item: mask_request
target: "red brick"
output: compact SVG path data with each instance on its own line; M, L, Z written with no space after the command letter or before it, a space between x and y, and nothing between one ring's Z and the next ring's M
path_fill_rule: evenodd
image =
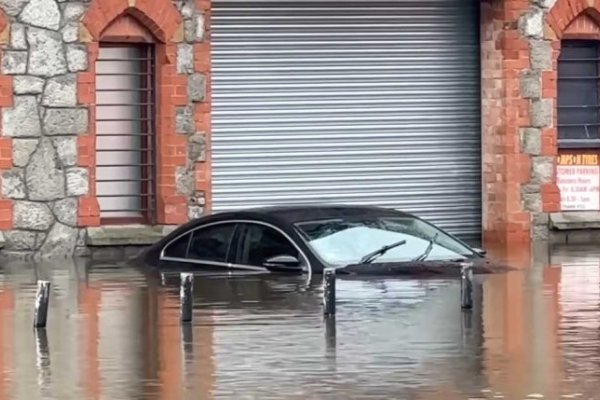
M12 229L13 225L12 218L13 220L13 202L10 200L0 200L0 230L8 230Z
M78 82L78 103L86 105L95 103L95 88L94 90L95 85L92 83Z
M79 207L80 215L88 216L99 215L99 207L97 199L90 197L81 197L79 200Z
M98 216L89 216L83 217L85 216L79 216L78 219L78 226L81 227L89 227L100 226L100 217Z
M77 75L78 84L88 83L95 83L95 76L93 73L89 72L79 72Z
M169 135L165 134L162 138L162 145L167 146L184 146L187 144L187 140L186 136L178 134L171 134Z
M531 161L530 157L526 154L511 154L507 156L507 163L509 167L506 174L506 178L508 182L517 182L523 184L528 183L530 179L531 175Z
M160 165L160 175L164 175L170 177L174 182L174 178L176 170L176 166L168 165Z
M186 161L186 157L181 155L175 156L170 156L166 155L162 157L163 165L167 166L169 165L176 166L180 166L185 165Z
M13 104L13 80L12 76L0 76L0 107L11 107Z
M164 178L163 180L172 182L172 184L166 184L166 183L159 186L159 189L162 196L171 196L175 195L176 191L174 179L170 176L168 176L168 179Z
M201 10L208 11L206 10L210 10L211 0L196 0L196 7Z
M164 224L171 225L177 225L182 224L188 221L187 210L186 208L185 212L182 207L180 207L173 210L173 212L169 207L167 212L165 210L164 219Z
M556 128L547 128L542 131L542 147L541 154L545 156L556 156L558 151L557 132Z
M541 190L543 205L543 211L549 213L556 212L560 212L560 190L556 184L546 184L542 186Z
M174 95L172 96L171 96L170 100L173 106L183 106L187 105L187 95L183 96L179 95Z
M195 70L198 72L210 72L211 58L210 59L211 52L211 47L209 42L202 42L204 43L194 44L195 60Z
M211 42L210 41L211 23L212 18L211 17L212 13L209 9L207 12L206 10L204 14L205 20L205 28L207 32L205 33L207 41Z
M196 182L195 189L197 190L208 191L210 187L211 180L210 171L206 164L202 163L197 166L195 173L195 184Z
M95 157L95 139L93 135L83 135L78 137L78 165L85 167L93 167L94 165L93 161Z
M4 30L7 26L9 22L7 18L3 12L1 10L0 12L0 32Z
M8 150L12 149L12 138L8 137L3 137L1 138L0 139L0 150L4 150L8 149Z

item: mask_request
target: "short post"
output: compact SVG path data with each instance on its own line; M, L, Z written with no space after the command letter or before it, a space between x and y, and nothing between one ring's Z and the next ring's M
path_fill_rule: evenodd
M181 318L181 322L186 323L192 321L193 307L192 295L193 289L193 283L194 275L191 273L181 273L180 275L181 279L180 286Z
M336 311L336 276L334 268L327 268L324 270L323 285L323 311L325 316L335 315Z
M47 323L48 305L49 301L50 289L50 281L38 281L35 303L34 318L34 328L45 328Z
M473 305L473 301L472 297L473 293L473 273L472 264L468 263L461 264L461 308L466 309L471 309Z

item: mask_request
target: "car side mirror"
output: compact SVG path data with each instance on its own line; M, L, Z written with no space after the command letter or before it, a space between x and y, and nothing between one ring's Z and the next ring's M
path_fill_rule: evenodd
M477 254L481 256L485 256L487 254L487 250L479 248L473 248L473 249Z
M263 262L263 266L267 268L298 268L300 265L300 261L296 257L288 255L280 255L269 258Z

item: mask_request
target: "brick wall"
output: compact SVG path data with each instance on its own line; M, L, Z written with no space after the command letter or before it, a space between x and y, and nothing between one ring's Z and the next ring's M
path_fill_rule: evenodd
M485 241L490 245L506 245L526 242L532 239L547 240L549 232L548 214L560 211L560 193L556 183L556 157L558 153L557 128L557 62L561 47L560 39L600 39L600 0L484 0L482 4L482 49L484 166L484 219Z
M530 100L521 97L520 77L522 72L530 68L527 42L519 35L518 18L528 5L528 1L516 0L496 1L482 1L481 25L482 61L483 196L483 226L486 246L501 246L517 243L528 243L530 238L531 219L522 202L522 188L531 179L532 158L521 150L519 140L530 120Z

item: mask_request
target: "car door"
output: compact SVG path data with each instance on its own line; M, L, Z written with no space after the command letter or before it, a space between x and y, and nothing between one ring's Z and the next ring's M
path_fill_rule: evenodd
M194 228L179 237L165 247L161 256L161 261L169 263L183 264L188 266L193 265L217 268L228 268L231 264L233 254L232 249L238 226L236 222L222 222Z
M239 265L256 268L265 268L266 262L276 257L295 257L299 262L297 271L305 271L310 267L305 256L293 242L291 238L278 229L268 224L247 222L239 225L239 237L235 254L235 263ZM273 266L268 269L275 269ZM281 269L286 269L283 265ZM292 271L297 268L291 268Z

